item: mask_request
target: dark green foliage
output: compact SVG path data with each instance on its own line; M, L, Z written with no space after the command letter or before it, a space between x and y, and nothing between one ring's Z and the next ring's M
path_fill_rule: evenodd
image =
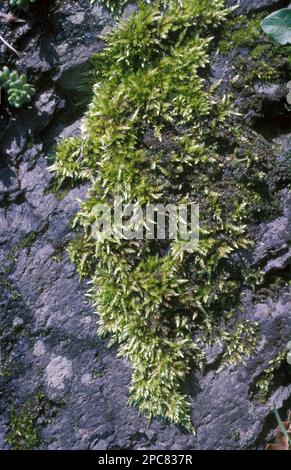
M17 71L10 71L6 65L0 73L0 86L4 88L7 91L9 104L14 107L19 108L26 103L30 102L35 93L35 89L27 83L27 77L24 75L19 75Z
M92 184L87 200L83 202L74 224L83 232L71 245L69 252L71 260L76 263L81 276L91 277L91 295L99 315L99 333L111 337L110 344L118 343L119 355L129 360L133 369L130 401L149 417L165 417L188 430L192 430L188 401L182 389L183 382L193 365L202 369L205 358L205 347L219 340L224 349L221 367L241 361L255 349L256 324L237 321L237 307L242 289L254 287L261 279L261 275L248 268L241 255L251 244L247 226L258 212L263 211L263 201L268 199L267 174L272 158L267 144L253 133L243 129L230 99L219 92L219 84L209 85L204 78L210 55L214 50L211 37L227 15L223 0L171 0L148 5L140 4L138 11L105 38L107 47L94 58L94 96L82 128L82 138L65 140L58 145L54 168L62 178L88 178ZM200 243L193 253L184 252L181 240L168 243L166 253L159 244L150 241L105 239L96 241L92 235L92 227L97 218L93 208L101 202L111 205L113 195L122 196L125 202L137 201L142 205L150 202L167 204L179 201L191 201L200 203Z
M31 6L31 4L35 3L38 0L10 0L10 5L15 8L18 8L24 11L28 11Z

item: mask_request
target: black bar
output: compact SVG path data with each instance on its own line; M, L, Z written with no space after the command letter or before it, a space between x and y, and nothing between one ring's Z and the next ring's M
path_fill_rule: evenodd
M191 451L180 450L170 451L142 450L138 451L120 450L109 450L107 451L0 451L0 465L6 464L11 465L18 463L22 467L27 464L32 468L41 464L49 465L58 464L68 465L72 468L78 468L85 464L87 469L101 469L111 467L126 469L148 468L154 465L161 467L165 465L170 468L184 466L189 469L198 468L202 465L209 464L217 468L218 464L225 468L248 464L254 465L255 464L261 465L265 463L269 465L286 464L289 469L290 463L290 455L288 452L272 451Z

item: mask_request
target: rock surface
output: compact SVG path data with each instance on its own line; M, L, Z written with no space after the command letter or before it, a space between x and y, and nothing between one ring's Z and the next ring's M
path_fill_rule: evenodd
M64 247L74 234L69 223L79 207L77 200L85 197L87 188L82 186L66 191L54 190L54 175L49 171L50 157L57 138L74 132L84 111L84 95L79 87L82 74L88 70L92 53L101 50L103 43L97 36L115 26L112 17L99 6L90 6L90 0L56 2L55 6L40 5L28 15L29 22L15 28L1 27L21 53L17 67L27 73L37 88L37 95L32 105L10 115L1 106L0 135L0 343L1 349L0 380L0 448L9 449L6 437L9 430L9 405L19 411L26 401L40 390L44 392L49 410L39 421L42 449L213 449L262 448L276 423L271 410L273 400L283 413L291 404L291 381L279 380L266 405L250 399L250 392L256 379L276 353L286 347L291 326L291 308L290 287L283 285L255 303L247 291L243 300L246 307L246 318L258 321L261 328L261 338L256 355L246 361L246 365L229 368L217 374L214 365L218 352L212 351L205 375L193 374L186 386L191 395L192 413L197 432L196 436L185 434L181 429L156 421L149 425L127 402L131 368L96 335L97 317L85 296L86 284L80 282L74 266L69 261ZM258 241L253 258L266 272L284 277L290 263L290 225L291 203L290 192L280 190L283 207L280 217L258 227ZM246 13L263 8L274 9L288 2L266 0L240 0L239 13ZM11 55L0 45L1 65L11 62ZM275 90L271 86L271 91L263 90L271 101ZM284 137L285 147L291 146L291 135ZM3 1L3 11L7 11L7 1Z

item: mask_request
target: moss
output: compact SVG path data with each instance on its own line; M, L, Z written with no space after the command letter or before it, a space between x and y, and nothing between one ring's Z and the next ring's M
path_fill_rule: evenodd
M258 379L257 379L251 392L251 398L256 399L263 403L266 402L274 388L276 376L276 373L281 366L286 362L287 352L285 351L283 352L279 352L273 359L269 361L268 366L260 375Z
M31 231L19 244L19 249L30 249L35 242L37 238L37 232L33 231Z
M7 260L12 262L16 260L20 251L24 249L26 249L30 250L30 249L33 245L37 239L38 233L35 231L31 231L30 233L25 236L22 240L14 245L9 252L7 258Z
M82 138L67 139L59 143L54 167L60 178L85 178L91 181L91 188L75 220L75 225L81 233L69 247L70 259L77 265L80 275L91 278L90 295L99 314L99 333L118 345L119 355L129 360L133 369L130 401L149 417L164 417L189 431L193 430L189 412L190 404L183 390L185 378L193 366L203 369L206 346L220 341L224 349L221 367L239 362L255 350L256 325L238 320L237 313L242 289L252 288L261 281L261 274L249 268L241 254L253 246L248 227L260 215L264 217L265 207L271 199L267 179L274 156L265 140L244 129L235 110L236 105L219 91L217 85L210 86L204 78L210 55L216 53L215 42L210 38L227 16L223 0L174 0L152 5L139 4L139 10L105 38L106 48L94 58L94 96L84 122ZM180 201L194 201L200 203L200 243L193 253L186 253L180 240L162 246L151 241L103 239L96 241L90 232L97 219L94 209L100 201L112 207L113 194L121 196L125 202L137 201L142 205L151 202L168 204Z
M234 442L239 443L241 440L241 434L239 430L235 431L234 430L231 434L231 437Z
M221 35L222 39L219 45L220 52L225 53L229 52L236 47L247 48L253 48L254 44L258 45L257 44L263 40L264 40L260 24L262 20L266 13L260 13L251 18L245 15L243 15L236 17L230 21L227 22L225 28L221 30Z
M96 370L94 370L92 374L92 375L94 379L101 378L104 376L104 371Z
M221 53L226 54L233 50L237 52L233 65L235 72L239 74L240 78L238 84L240 86L250 86L256 82L264 82L268 83L280 80L282 77L281 69L285 67L287 75L290 69L287 65L287 57L291 55L289 49L285 48L284 51L267 36L263 33L260 25L262 20L266 16L265 12L253 14L251 17L245 16L240 16L228 21L225 27L221 32L221 39L218 46ZM240 52L243 49L248 50L247 54Z
M21 297L20 293L16 290L13 284L8 280L6 276L4 277L0 272L0 287L1 285L9 292L10 300L15 301L20 299ZM5 273L6 275L9 274L9 270L6 270L5 268Z
M256 64L257 68L254 69L248 74L247 79L248 82L251 83L257 80L259 81L268 82L276 81L280 77L280 73L274 69L275 68L269 65L269 64L262 60L258 60Z
M44 393L40 392L35 395L35 397L29 400L18 410L13 407L11 407L9 414L9 431L6 437L6 440L13 450L24 450L37 449L41 444L41 439L38 424L39 418L44 414L45 406L45 398Z
M254 59L260 59L262 56L270 53L270 45L269 43L265 43L263 44L259 44L254 47L251 51L250 56Z
M64 259L65 254L66 246L63 245L55 249L54 254L52 256L52 260L58 263L62 262Z
M62 179L58 178L53 178L49 185L45 190L44 195L53 194L56 200L60 202L64 200L71 190L76 187L82 182L82 178L76 175L70 174L68 178L65 174ZM55 168L53 164L51 168Z
M15 370L9 360L5 361L3 357L2 351L0 349L0 377L7 377L5 378L11 377L15 374ZM0 335L2 336L2 331L0 331ZM3 339L2 342L3 343ZM2 345L3 348L3 344Z
M219 370L221 370L226 366L239 363L244 363L243 357L251 355L255 350L257 342L258 324L246 320L243 322L237 321L234 328L232 332L223 331L220 338L224 339L225 350L222 356L221 363Z

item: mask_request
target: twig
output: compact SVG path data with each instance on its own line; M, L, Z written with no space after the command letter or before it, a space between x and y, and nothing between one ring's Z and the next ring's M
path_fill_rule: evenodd
M18 56L19 56L19 54L17 50L11 46L0 34L0 41L1 41L11 50Z
M25 23L25 20L19 18L11 14L7 14L0 12L0 21L9 22Z

